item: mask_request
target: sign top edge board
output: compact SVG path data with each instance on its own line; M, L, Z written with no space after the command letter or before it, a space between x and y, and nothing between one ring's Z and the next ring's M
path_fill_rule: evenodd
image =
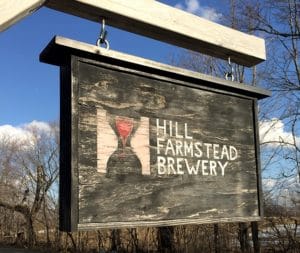
M141 66L152 74L168 76L174 79L179 78L191 83L199 83L201 80L201 87L204 83L208 88L216 88L220 90L228 91L258 99L262 99L270 96L271 92L261 88L230 81L220 78L214 77L196 72L165 64L160 63L150 60L103 48L93 45L59 36L55 36L40 54L40 61L45 63L52 64L59 66L66 64L71 54L79 57L89 55L89 58L96 60L100 60L104 58L108 58L112 61L124 64L129 65L134 69L139 69L139 66Z

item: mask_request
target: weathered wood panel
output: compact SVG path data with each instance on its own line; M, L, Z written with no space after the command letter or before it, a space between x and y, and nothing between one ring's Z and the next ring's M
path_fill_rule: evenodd
M25 17L29 15L35 11L43 5L46 1L47 0L0 0L0 32L8 28L15 23Z
M92 53L94 49L75 42L66 45L58 44L53 40L40 57L44 61L61 65L61 109L62 144L61 157L61 226L62 230L92 229L104 227L155 226L180 224L259 220L262 214L260 192L261 186L260 177L256 102L257 98L266 96L266 91L258 92L258 88L240 86L216 79L202 77L164 65L159 69L158 65L145 60L146 65L141 65L129 56L127 62L123 53L118 60L116 52Z
M170 220L184 220L189 224L189 219L214 220L225 218L235 219L239 217L259 218L259 212L257 172L253 106L254 100L173 84L169 82L139 76L124 72L120 69L114 70L100 66L95 62L79 60L76 80L78 80L78 133L80 137L78 143L79 201L79 224L98 223L100 227L104 225L115 226L115 222L125 225L142 222L156 222ZM143 143L143 134L149 137L150 144L144 154L150 158L150 174L145 172L137 150L132 143L134 138ZM124 147L118 131L118 118L124 124L123 129L130 120L132 129L127 131L129 135ZM137 131L142 117L149 120L148 128L138 136ZM101 155L108 157L106 166L101 168L97 167L97 160L101 159ZM97 141L106 143L100 151ZM102 133L102 138L97 137Z
M249 35L213 22L173 7L164 4L157 1L141 0L137 1L119 0L103 0L99 1L91 0L51 0L46 2L46 6L61 11L82 17L93 21L100 22L101 18L105 18L108 24L128 31L146 36L195 51L227 60L230 55L232 61L245 66L253 66L265 60L266 56L264 39Z

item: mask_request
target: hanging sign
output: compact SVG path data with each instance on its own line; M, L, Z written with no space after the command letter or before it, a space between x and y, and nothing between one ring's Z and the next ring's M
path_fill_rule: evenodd
M260 171L256 104L257 99L267 97L268 93L264 90L203 75L139 58L103 49L90 45L56 37L41 54L41 61L61 66L61 161L60 184L60 207L61 229L69 230L110 227L154 226L233 221L248 221L259 220L262 214L261 205Z

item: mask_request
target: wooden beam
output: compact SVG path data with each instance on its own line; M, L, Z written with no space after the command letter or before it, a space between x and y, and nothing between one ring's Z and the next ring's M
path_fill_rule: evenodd
M32 13L43 5L46 0L0 0L0 32L5 30L18 21Z
M111 50L107 50L94 45L89 44L58 36L55 36L49 44L40 55L40 61L56 65L63 65L62 63L66 64L69 58L65 55L72 53L74 55L81 57L88 55L99 61L103 58L109 57L113 62L118 61L125 62L126 64L133 65L137 64L142 65L146 68L165 73L164 75L172 76L174 78L178 77L191 80L197 79L215 86L223 90L233 90L241 94L259 99L265 98L271 95L269 91L249 85L242 85L237 82L228 81L223 79L176 67L160 63L146 59L126 54Z
M106 18L106 23L115 27L146 36L162 41L219 58L226 59L230 56L233 62L249 67L258 64L266 59L265 46L264 40L215 23L173 7L164 4L156 1L144 0L100 0L48 0L45 5L51 8L68 13L94 21L99 22L102 18Z

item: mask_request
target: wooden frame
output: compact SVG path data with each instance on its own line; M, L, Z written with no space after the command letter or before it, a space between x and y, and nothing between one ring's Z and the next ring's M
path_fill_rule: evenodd
M88 19L97 22L101 22L101 18L105 18L107 24L132 32L182 47L226 60L230 57L233 62L249 67L258 64L266 59L265 44L263 39L226 27L181 10L164 4L157 1L148 0L138 1L116 0L103 0L99 1L91 0L51 0L46 3L48 7Z
M40 8L47 1L45 0L25 0L27 1L21 0L0 0L0 32L3 31L8 28L13 24Z
M0 31L2 31L22 18L28 15L43 4L50 8L81 17L100 23L102 18L105 18L107 24L135 33L150 37L165 42L226 60L230 57L233 62L249 67L256 65L266 59L265 43L263 39L220 25L197 16L156 1L148 0L131 1L125 0L51 0L47 1L39 0L0 0L1 11L0 20Z
M61 128L62 132L61 139L61 171L60 204L61 229L69 231L102 228L148 226L163 226L219 222L244 221L258 221L263 214L261 199L261 188L257 116L257 99L267 97L269 93L261 89L245 85L238 85L224 80L203 75L123 54L98 48L94 46L62 38L56 36L40 56L42 61L61 66ZM186 218L182 216L162 219L137 219L136 221L112 218L107 221L104 214L104 222L99 222L98 218L89 218L97 216L99 209L105 212L103 208L88 208L87 214L84 209L90 199L86 199L86 189L90 189L98 179L97 173L93 171L96 151L87 151L88 146L95 150L96 139L89 129L89 137L85 137L86 122L91 122L85 115L90 115L89 109L87 100L84 94L90 94L92 86L86 86L89 90L85 91L85 84L94 83L87 80L91 78L99 78L89 72L85 75L84 71L100 67L106 77L106 71L120 73L120 80L128 80L127 85L133 85L130 76L141 80L142 84L152 80L146 85L147 89L164 89L163 86L170 87L175 87L181 91L187 91L191 89L205 98L208 94L215 94L221 102L224 96L224 105L233 103L242 102L238 107L244 108L243 113L246 117L254 134L253 139L253 154L245 157L250 168L244 168L246 174L251 178L251 185L255 184L256 190L252 188L247 188L248 182L243 188L245 192L254 192L249 195L255 199L248 199L250 204L248 211L232 214L213 216L200 216L203 218ZM111 191L119 186L110 185L110 180L108 186L112 186ZM133 88L128 86L131 94L135 92ZM127 213L122 212L121 217L127 217ZM103 191L98 191L96 196L101 195ZM89 154L89 157L83 157L83 153ZM99 103L94 98L92 103ZM92 216L88 215L90 211L94 213ZM158 94L159 90L155 90L154 94ZM101 179L104 185L106 179ZM250 107L252 112L247 112ZM99 198L95 202L99 203ZM231 102L227 103L228 98ZM123 90L122 94L127 92Z

